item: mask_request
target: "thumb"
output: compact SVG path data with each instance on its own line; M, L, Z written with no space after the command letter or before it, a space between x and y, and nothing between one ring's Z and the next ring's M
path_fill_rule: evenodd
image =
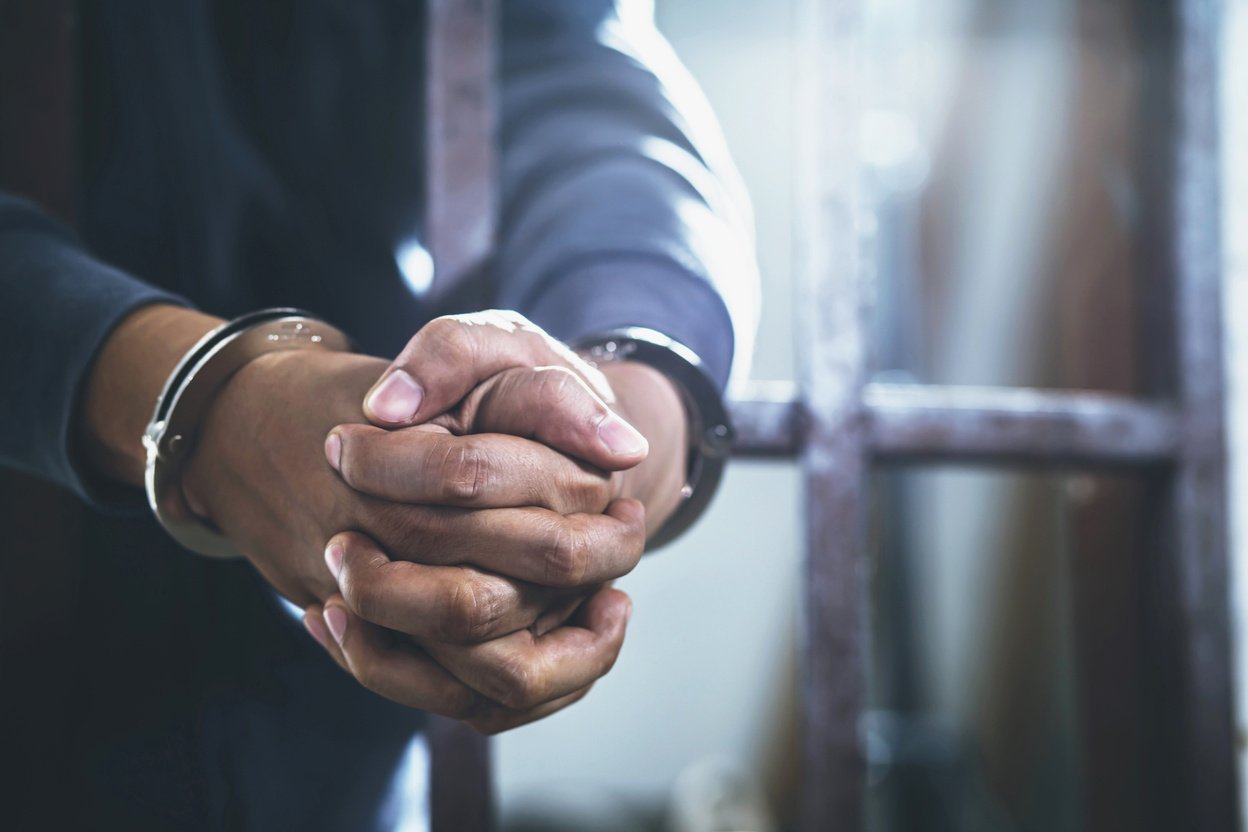
M429 420L456 406L467 394L485 380L504 370L520 367L563 366L576 370L588 369L573 352L515 312L488 311L469 315L447 316L432 321L415 334L365 397L364 412L369 420L380 427L406 426Z

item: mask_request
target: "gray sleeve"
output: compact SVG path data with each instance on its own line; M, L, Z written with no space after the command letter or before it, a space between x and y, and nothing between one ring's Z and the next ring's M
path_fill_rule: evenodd
M0 192L0 403L0 465L30 472L69 488L86 499L97 501L106 495L91 488L73 457L74 416L81 389L97 350L117 323L134 309L156 302L186 303L92 259L66 230L26 201Z
M708 105L642 6L605 0L510 0L502 5L502 203L499 252L500 304L520 311L565 341L624 326L646 326L686 344L701 356L722 389L738 355L737 373L750 354L756 321L758 288L749 207Z

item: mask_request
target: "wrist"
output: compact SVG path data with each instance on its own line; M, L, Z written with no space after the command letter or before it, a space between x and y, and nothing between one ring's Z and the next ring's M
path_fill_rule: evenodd
M353 349L349 337L324 321L292 308L269 308L242 315L207 332L179 361L163 386L142 440L146 450L145 489L148 502L157 520L174 539L191 551L214 557L237 557L242 552L236 541L207 519L212 516L195 507L204 503L190 500L183 475L200 442L206 416L224 389L242 370L257 359L276 352L345 352ZM285 419L292 426L306 416L305 408L273 407L246 425L245 431L260 432L265 425ZM244 446L263 455L265 443L248 442L246 433L236 434ZM272 404L272 389L257 398L261 407ZM243 484L236 478L232 485Z
M689 442L688 429L689 420L684 401L675 383L660 371L648 365L632 361L619 361L599 365L616 396L615 409L647 438L650 453L642 463L620 474L620 496L639 500L646 508L647 535L652 535L669 518L681 501L685 484Z
M290 451L318 456L324 438L335 425L364 421L360 401L388 365L385 360L357 353L309 351L280 351L259 356L240 369L220 388L203 416L198 445L181 479L182 492L191 511L215 527L230 526L227 516L233 503L229 498L230 483L251 475L244 473L266 456L278 457Z
M142 436L153 407L170 374L187 351L205 334L220 324L222 320L193 310L169 305L153 305L138 309L122 320L102 346L85 383L77 431L77 436L87 467L95 475L114 481L136 486L142 483L146 456Z
M677 392L686 414L685 433L687 434L685 480L680 490L680 498L673 512L663 515L649 529L647 544L652 547L662 546L679 536L693 524L713 499L723 474L723 466L734 439L734 432L719 389L708 375L700 358L687 347L656 331L640 327L627 327L580 341L577 346L594 366L629 361L648 366L660 372Z

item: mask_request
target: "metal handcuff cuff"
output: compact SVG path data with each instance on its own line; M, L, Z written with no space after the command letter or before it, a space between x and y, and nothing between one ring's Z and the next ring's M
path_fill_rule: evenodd
M308 349L352 351L352 342L344 333L300 309L278 308L254 312L229 321L205 335L179 362L158 398L152 419L142 437L146 452L145 486L148 502L159 523L181 545L200 554L224 559L241 556L223 535L190 510L180 486L182 469L193 448L203 415L217 393L234 374L256 358L271 352Z
M716 492L735 437L735 433L718 389L707 373L701 360L690 348L656 331L639 326L616 330L574 343L573 348L593 365L614 361L630 360L645 364L663 373L675 384L683 398L688 419L689 448L686 471L686 483L681 492L682 500L674 512L648 542L647 549L658 548L676 539L700 517Z

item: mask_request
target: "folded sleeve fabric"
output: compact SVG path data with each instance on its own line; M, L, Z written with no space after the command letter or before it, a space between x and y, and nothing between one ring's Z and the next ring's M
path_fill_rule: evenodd
M0 344L0 465L30 472L71 489L87 500L98 501L105 496L91 487L89 480L75 463L73 450L74 416L77 401L96 352L115 326L129 313L145 305L159 302L185 304L183 300L139 281L90 257L67 230L24 200L0 192Z
M511 0L503 5L500 246L498 254L501 305L519 310L559 338L569 341L626 326L644 326L664 333L697 352L722 390L731 373L741 374L751 351L757 311L757 276L748 203L707 103L654 25L646 5L593 0Z

